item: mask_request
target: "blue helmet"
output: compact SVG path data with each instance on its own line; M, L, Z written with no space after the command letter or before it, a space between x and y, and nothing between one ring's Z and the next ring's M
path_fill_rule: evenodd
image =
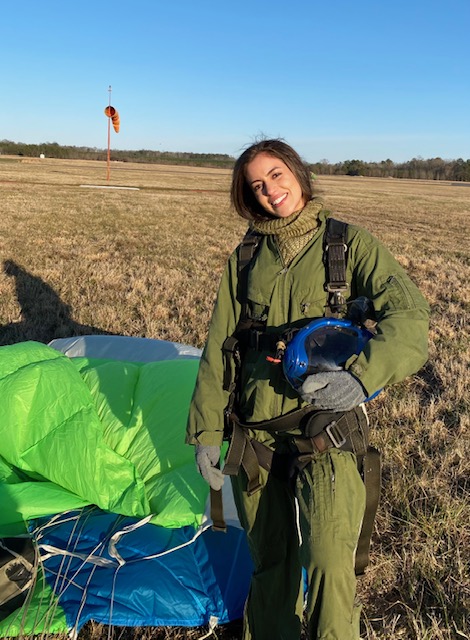
M295 390L299 389L308 375L324 371L331 371L343 369L346 362L352 355L361 353L367 342L373 337L372 333L362 326L358 325L347 319L327 318L317 318L298 331L287 345L282 360L285 377Z

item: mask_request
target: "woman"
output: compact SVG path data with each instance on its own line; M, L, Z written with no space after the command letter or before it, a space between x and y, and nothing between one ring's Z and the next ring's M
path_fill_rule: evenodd
M346 282L350 284L344 301L336 299L334 310L326 285L324 240L328 216L320 201L313 197L309 171L297 153L282 140L266 140L250 146L235 163L230 197L237 213L250 221L250 228L258 242L253 257L240 267L242 245L231 255L222 278L189 414L187 442L196 446L196 461L200 472L213 489L220 489L224 477L219 468L220 450L224 437L224 415L231 414L232 448L241 430L243 456L254 451L260 464L254 485L249 463L234 470L232 463L223 469L231 478L238 515L247 534L254 570L244 617L244 640L299 640L304 602L302 567L306 569L308 589L305 612L310 638L358 640L360 607L356 600L355 553L364 512L365 487L358 469L358 450L334 436L330 426L361 419L363 403L371 394L416 372L427 359L428 304L391 254L365 230L348 224ZM348 358L343 368L333 367L307 376L298 392L289 384L279 363L288 333L329 312L343 317L354 299L367 300L376 323L375 334L359 355ZM311 427L326 416L327 428L321 431L321 447L312 435Z

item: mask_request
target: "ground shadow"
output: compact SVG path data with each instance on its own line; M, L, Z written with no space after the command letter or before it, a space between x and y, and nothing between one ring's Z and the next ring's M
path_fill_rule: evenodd
M21 321L0 326L0 345L6 345L31 340L47 343L56 338L68 337L93 334L100 334L113 335L95 326L83 325L73 320L71 307L63 302L53 288L40 278L29 273L12 260L7 260L2 264L5 274L15 279L16 295L21 311Z
M419 372L419 377L423 380L425 384L422 389L421 393L422 393L423 400L428 400L434 396L442 394L445 390L445 386L440 375L436 371L435 367L432 361L428 360Z

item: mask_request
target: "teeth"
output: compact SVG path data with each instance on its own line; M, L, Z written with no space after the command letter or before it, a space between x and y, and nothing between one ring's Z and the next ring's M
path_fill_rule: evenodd
M272 202L272 205L276 206L277 205L286 197L286 194L284 194Z

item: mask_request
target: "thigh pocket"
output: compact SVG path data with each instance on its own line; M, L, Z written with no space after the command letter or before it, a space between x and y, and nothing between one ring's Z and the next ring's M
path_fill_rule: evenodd
M321 454L300 472L296 480L296 493L299 506L300 520L302 531L306 527L313 540L317 540L326 535L356 543L358 537L365 509L365 487L357 468L355 455L349 452L332 449L327 452Z
M313 539L322 535L326 525L331 525L335 519L335 483L334 472L329 453L325 452L316 457L303 469L299 473L296 480L296 496L298 500L301 526L307 526Z
M339 539L350 540L357 540L359 535L365 509L365 486L357 468L356 457L350 452L331 450L331 462L334 472L333 492L334 496L334 507L336 526L336 534Z

